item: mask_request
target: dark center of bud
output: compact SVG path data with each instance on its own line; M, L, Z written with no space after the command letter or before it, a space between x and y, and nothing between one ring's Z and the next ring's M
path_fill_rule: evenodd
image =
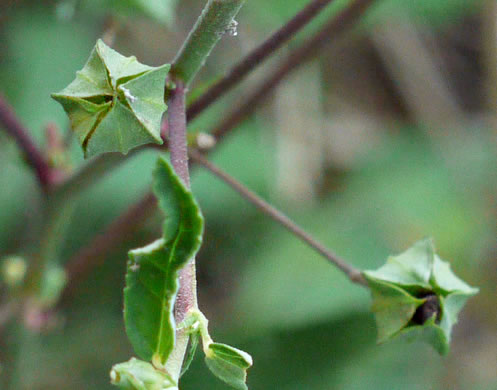
M431 318L435 315L436 316L435 321L437 324L440 322L441 312L440 303L438 297L434 294L428 294L422 297L426 300L422 305L418 307L414 314L412 318L413 323L421 325Z

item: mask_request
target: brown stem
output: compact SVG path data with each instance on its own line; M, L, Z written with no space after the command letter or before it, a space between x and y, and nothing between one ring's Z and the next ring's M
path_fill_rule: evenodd
M176 87L171 93L168 103L168 116L169 146L171 157L171 162L175 171L187 186L190 187L190 181L188 165L188 155L187 150L186 127L185 100L185 89L184 84L180 81L176 81Z
M252 94L244 98L243 103L223 120L214 130L212 133L218 140L223 137L238 125L259 106L274 88L291 72L317 54L322 47L335 39L363 15L374 0L355 0L323 26L317 33L298 48L290 53L287 59L268 77L255 90Z
M253 70L262 63L278 49L318 15L325 7L334 0L313 0L287 23L278 30L237 64L229 70L229 72L212 86L201 96L190 105L187 110L187 117L188 121L193 120L197 115L208 107L216 100L236 85Z
M8 134L13 137L13 138L23 153L27 161L34 170L40 184L43 189L47 189L51 183L51 169L43 154L38 148L27 131L16 116L13 110L6 101L3 96L0 95L0 122L3 126Z
M169 99L169 112L168 119L169 141L169 146L171 158L171 162L175 171L189 189L190 182L186 133L186 117L185 88L183 82L176 82L176 87L173 91ZM194 260L180 271L180 285L175 305L175 318L178 324L183 320L185 315L189 309L193 307L196 303L195 265Z
M186 118L185 87L182 81L176 81L176 87L172 92L169 99L168 108L169 112L168 116L169 146L171 158L171 162L175 171L189 189L190 182L186 133ZM194 260L180 271L180 285L175 306L175 318L178 324L184 319L184 316L190 308L194 307L196 303L195 268Z
M187 131L186 120L185 85L183 81L175 80L176 86L171 93L168 102L168 137L171 161L175 171L188 188L190 187L190 181L188 161L188 155L186 131ZM195 259L193 258L188 264L179 271L179 287L174 308L174 315L176 323L181 323L186 316L189 310L197 306L196 274L195 267ZM179 379L182 365L189 341L189 334L182 330L177 330L175 346L171 357L166 364L166 368L176 381Z
M190 155L191 159L204 167L227 184L266 215L273 219L324 257L336 267L346 274L351 281L367 287L367 284L361 273L361 271L349 264L344 260L340 258L315 239L284 214L272 206L257 195L234 178L207 160L197 151L191 150Z

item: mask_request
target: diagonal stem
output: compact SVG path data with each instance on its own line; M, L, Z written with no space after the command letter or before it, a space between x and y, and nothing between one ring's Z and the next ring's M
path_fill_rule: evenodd
M190 156L193 161L201 165L227 184L244 198L255 206L266 215L280 224L285 228L320 254L341 271L346 274L351 281L360 285L367 286L366 282L362 275L360 270L352 266L328 249L284 214L268 203L234 178L210 162L197 151L190 150Z
M230 69L226 75L212 86L189 106L187 110L187 115L188 121L192 120L220 97L242 81L248 74L272 55L284 44L289 40L294 37L296 33L304 27L311 21L329 4L335 0L313 0L287 23L283 26L256 48L237 64Z
M16 116L13 110L8 104L2 95L0 95L0 124L2 124L6 131L15 141L23 153L27 161L35 171L37 179L43 189L47 189L51 183L51 173L52 169L46 160L44 155L38 148L30 136L28 132L23 126L20 121Z
M211 51L224 34L229 31L235 17L246 0L209 0L177 55L173 62L171 70L171 74L174 80L181 80L185 85L189 84L204 64Z
M222 138L236 127L252 113L260 105L273 89L293 71L316 55L322 47L328 44L335 39L363 15L374 0L355 0L346 7L321 28L316 34L305 42L297 49L290 53L287 59L268 77L255 90L252 94L244 98L243 103L230 114L213 130L212 134L218 139Z

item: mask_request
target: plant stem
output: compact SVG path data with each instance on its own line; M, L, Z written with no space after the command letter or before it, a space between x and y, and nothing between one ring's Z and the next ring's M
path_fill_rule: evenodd
M234 18L246 0L209 0L173 62L170 74L174 80L181 80L186 87L192 80L199 70L204 64L211 51L224 34L231 29Z
M186 117L185 86L182 81L177 81L175 89L171 93L169 100L169 108L168 121L170 156L172 165L175 171L187 187L190 188L190 180L188 162L188 156L186 132ZM179 287L174 308L174 315L176 323L181 323L190 309L197 307L196 275L195 274L195 259L192 259L179 273ZM172 356L168 361L166 365L166 369L173 378L178 381L189 341L189 334L183 330L176 330L176 340Z
M26 129L24 128L12 109L8 104L2 95L0 95L0 122L4 127L7 133L12 136L22 151L27 161L35 171L38 181L43 189L47 189L51 183L51 168L42 152L38 148Z
M334 0L313 0L287 23L283 26L256 48L237 64L231 68L225 76L218 81L188 107L187 112L187 117L188 121L193 120L197 115L208 107L221 96L243 80L247 75L250 72L260 65L278 49L318 15L325 7Z
M276 71L247 99L245 104L241 106L220 124L213 132L218 140L235 127L261 103L266 95L293 70L307 60L323 45L329 41L328 34L341 32L349 25L360 17L373 0L357 0L336 16L322 29L297 50L291 52L287 61ZM67 191L73 193L77 193L93 182L97 178L135 154L148 147L144 146L133 150L125 157L118 154L108 153L92 160L58 186L58 192ZM178 69L178 65L174 64L171 70ZM208 107L205 106L199 109L199 113ZM156 148L156 145L151 145L150 147ZM310 49L305 47L311 45ZM312 52L307 53L308 49Z
M368 286L362 275L360 270L352 266L325 247L284 214L268 203L234 178L210 162L197 151L190 150L190 156L192 160L201 165L227 184L266 215L273 219L315 250L346 275L353 282L364 286Z
M220 139L237 126L260 105L273 89L290 73L304 63L312 58L321 48L335 39L357 20L362 16L374 0L355 0L335 16L318 31L315 35L305 42L297 49L291 52L288 57L270 76L266 78L252 94L243 98L243 103L222 121L212 132L216 139Z
M171 157L171 162L175 171L187 187L190 188L190 180L188 162L188 158L186 132L185 96L185 85L181 82L177 82L176 87L172 92L169 101L168 128L169 130L169 145Z
M217 146L224 139L223 137L248 115L263 99L270 89L275 87L286 75L295 69L299 65L312 57L322 45L326 44L331 38L326 35L332 32L339 33L356 20L364 13L368 6L372 4L374 0L356 0L345 9L333 18L321 30L308 40L308 42L289 54L289 60L278 70L272 75L268 79L272 85L267 89L263 82L258 90L250 98L250 107L244 107L230 116L230 127L225 120L214 132L217 138ZM118 224L120 220L122 224L133 223L143 220L152 211L155 206L152 202L147 202L147 198L154 196L150 191L142 199L137 202L137 205L143 204L145 207L138 207L141 211L140 215L136 214L131 218L118 217L112 225ZM90 163L78 173L82 176L89 176L93 169L92 165L97 164L95 159L94 164ZM90 245L90 247L97 247L100 240L105 241L105 238L111 229L109 228L104 234L101 239L97 238ZM306 50L306 46L306 45L318 46L309 53L308 55L302 56ZM71 274L68 274L71 286L75 285L79 279L72 281ZM299 62L295 62L291 59L298 56L300 52ZM80 179L73 178L67 179L76 182ZM76 254L73 259L77 259L82 253ZM293 66L288 66L288 62L292 62ZM102 159L108 157L108 155L103 155ZM110 247L105 247L106 250L110 250ZM69 181L66 183L69 187ZM102 250L100 253L105 254ZM253 97L257 94L257 98Z

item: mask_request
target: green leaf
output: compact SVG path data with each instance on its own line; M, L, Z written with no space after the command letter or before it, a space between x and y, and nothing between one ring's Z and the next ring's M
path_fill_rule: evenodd
M159 158L154 174L154 191L158 199L160 208L166 215L162 238L143 248L130 251L126 277L126 287L124 293L124 315L127 334L138 356L145 360L151 360L156 367L163 368L174 346L176 329L173 313L174 302L178 288L178 271L194 257L201 245L203 229L203 219L199 207L191 193L177 176L166 160Z
M199 344L200 336L199 332L194 332L190 334L190 339L188 349L181 370L180 377L188 370L194 358L198 345Z
M204 348L206 354L205 361L207 366L214 375L234 388L241 390L247 390L248 388L245 382L246 382L247 369L252 366L252 359L250 355L245 352L225 344L215 343L210 343L207 348Z
M162 143L160 132L161 118L167 107L164 102L164 86L170 66L168 64L155 68L139 63L134 56L126 57L113 50L99 39L82 71L77 72L75 80L59 93L52 94L53 98L61 104L69 117L72 129L77 135L86 158L100 153L116 151L126 154L131 148L148 143Z
M367 271L363 273L369 285L373 299L372 310L374 312L378 330L378 342L382 342L397 336L403 336L409 339L421 339L433 346L440 354L444 355L448 353L452 328L457 321L457 315L469 297L477 293L478 289L471 287L460 279L451 271L449 263L442 260L435 254L432 239L426 239L418 242L402 254L390 257L385 265L375 271Z
M112 384L116 385L123 389L128 390L178 390L177 385L171 377L164 372L156 369L149 363L139 360L135 358L131 358L128 362L117 364L113 366L110 375Z

